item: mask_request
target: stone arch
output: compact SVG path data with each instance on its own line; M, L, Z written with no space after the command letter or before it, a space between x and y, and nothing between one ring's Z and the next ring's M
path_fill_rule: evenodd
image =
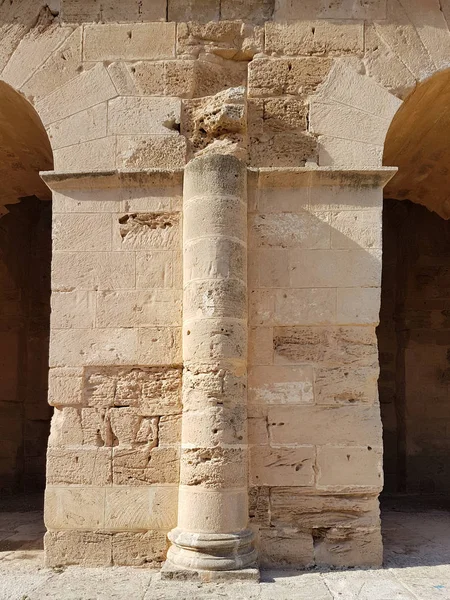
M51 193L40 177L39 172L53 169L53 156L47 133L35 109L24 97L5 82L0 82L0 412L2 427L0 433L0 491L9 492L42 490L45 482L45 458L51 412L47 399L48 356L50 305L51 218Z

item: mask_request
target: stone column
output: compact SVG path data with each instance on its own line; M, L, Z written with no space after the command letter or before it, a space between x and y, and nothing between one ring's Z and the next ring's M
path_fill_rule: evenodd
M178 526L168 534L171 544L164 572L172 578L180 571L206 579L224 577L227 570L240 577L257 577L257 570L248 568L255 565L257 555L253 545L253 533L248 527L247 377L247 238L246 165L233 156L212 154L193 159L186 167L184 180L183 231L184 288L183 307L183 414Z

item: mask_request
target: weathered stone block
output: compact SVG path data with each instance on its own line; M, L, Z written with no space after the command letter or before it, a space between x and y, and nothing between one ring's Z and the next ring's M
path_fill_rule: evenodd
M119 406L136 408L139 414L143 416L155 416L176 414L181 412L181 372L179 368L165 367L118 368L112 367L108 368L94 368L86 369L84 393L85 402L89 405L97 408Z
M201 448L184 448L181 453L180 466L181 473L180 480L181 485L197 486L201 488L216 489L226 489L232 487L245 487L247 483L247 475L246 470L242 466L247 463L247 451L240 448L203 447Z
M256 523L257 525L269 527L270 523L269 506L270 508L269 493L269 487L249 487L249 517L251 523Z
M62 250L67 251L104 251L111 250L111 228L112 220L111 215L105 214L85 214L81 213L75 214L61 214L54 214L53 221L53 247L54 251Z
M362 53L364 46L364 30L362 22L352 21L308 21L303 20L289 23L265 22L265 50L268 55L275 53L285 56L293 55L336 54L350 53L355 54Z
M261 529L260 533L259 552L260 565L265 568L284 567L299 568L312 566L314 563L313 539L311 534L301 532L294 528L285 527L277 529Z
M135 327L158 326L175 326L181 324L181 290L162 290L144 291L120 291L98 292L97 297L96 322L97 327Z
M146 168L175 169L183 167L185 163L186 149L186 141L184 136L169 135L165 136L159 135L140 135L130 136L124 135L117 138L117 167L134 168Z
M180 242L180 215L176 212L168 213L130 213L114 216L113 247L117 250L124 249L143 250L147 251L154 248L156 249L167 250L178 249Z
M114 534L112 538L112 563L115 565L138 566L159 567L165 559L168 545L167 536L166 532L154 531L148 531L146 532L122 532Z
M275 445L284 444L311 444L315 445L336 444L379 446L381 442L381 419L378 405L365 406L269 406L268 413L268 425L271 442Z
M111 469L111 448L77 448L66 449L58 448L49 448L47 455L47 483L51 485L92 485L103 486L108 485L112 482Z
M54 251L52 259L52 285L54 291L64 291L73 289L86 290L104 290L129 289L135 286L135 252L62 252Z
M318 85L326 78L332 64L328 58L308 58L278 59L256 58L249 65L249 79L248 84L250 97L281 96L285 94L302 95L306 96L314 93Z
M382 563L383 551L380 527L373 528L332 528L320 530L314 533L314 551L315 561L317 565L341 567L363 566L372 567L379 567Z
M147 328L139 328L138 333L138 345L139 359L138 364L142 364L165 365L169 364L176 365L182 363L182 335L180 327L149 327Z
M118 485L146 486L153 483L177 483L179 476L179 454L178 449L169 447L163 448L155 447L151 449L127 449L113 448L112 470L113 484Z
M273 364L273 354L274 350L273 333L273 327L249 327L249 346L248 357L249 365L269 365Z
M60 171L65 172L109 171L115 168L115 136L109 136L99 139L83 142L55 150L54 154L55 168Z
M48 401L51 406L78 405L82 403L82 374L80 370L76 369L62 369L54 368L49 370L49 380Z
M83 72L60 87L52 93L36 103L36 109L44 125L51 123L69 116L95 105L115 97L117 93L105 68L101 63L94 67Z
M53 150L56 150L67 146L71 146L92 140L106 137L107 133L107 103L104 102L75 114L67 117L50 125L47 130Z
M45 553L45 560L46 566L51 567L74 565L84 565L92 567L97 566L97 567L110 566L112 563L112 534L101 532L73 531L48 531L45 535L44 539Z
M177 54L198 57L201 53L208 52L226 59L240 60L247 61L252 59L255 54L263 51L263 39L264 33L262 28L244 24L240 20L230 21L210 22L206 24L200 24L195 18L189 22L178 24L177 33Z
M83 53L85 61L128 60L149 60L171 58L175 56L175 23L134 23L132 24L124 24L86 25L84 29Z
M53 292L51 299L51 321L52 327L56 329L65 328L90 328L94 326L95 312L95 292L81 291L76 291L72 292Z
M253 485L280 486L310 486L314 485L314 473L315 451L313 446L306 446L294 448L275 448L258 446L251 448L250 473L250 480Z
M260 366L249 369L249 381L248 386L249 390L248 399L250 403L275 404L308 404L314 402L313 379L313 371L311 366L286 367L284 366Z
M93 531L104 528L105 498L105 488L93 487L60 487L51 485L46 487L45 498L45 509L44 518L46 527L51 530L78 530Z
M119 97L108 102L108 134L157 134L166 135L170 134L174 135L178 134L176 127L179 126L180 119L181 103L178 98L134 97Z
M263 214L265 213L256 214L249 219L251 241L259 247L278 248L295 248L324 249L330 247L330 215L326 212L318 212L312 213L300 210L299 212L286 212Z
M219 0L168 0L168 20L178 22L193 21L199 22L218 21L220 15Z
M317 485L318 490L336 490L344 491L348 490L377 491L381 490L383 481L382 472L382 452L380 447L366 446L362 447L354 446L339 447L330 445L317 448L317 464L318 468Z

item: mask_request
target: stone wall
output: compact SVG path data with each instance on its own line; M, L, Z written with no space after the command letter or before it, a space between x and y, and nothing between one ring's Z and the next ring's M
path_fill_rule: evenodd
M378 335L380 350L380 399L382 410L385 449L386 491L433 493L449 493L448 457L449 443L447 431L450 420L448 385L450 333L448 327L448 283L449 223L426 209L406 201L386 200L383 222L384 233L383 284L381 319Z
M9 492L42 490L45 485L45 459L51 412L47 399L48 343L49 337L51 225L50 203L42 203L35 196L24 200L10 208L10 213L0 219L0 262L1 296L0 336L1 352L0 397L1 424L0 433L0 488L2 492Z
M263 565L379 565L381 557L377 496L381 488L381 426L377 396L378 361L375 331L380 303L382 187L393 173L382 169L384 139L394 116L415 85L449 66L448 2L404 0L337 1L235 0L54 1L48 4L27 0L1 4L1 91L16 89L35 107L52 145L55 173L43 175L53 194L53 239L50 404L55 407L48 453L46 508L48 564L158 564L166 557L166 532L176 526L181 417L182 341L182 169L194 156L232 154L248 165L248 238L249 354L245 358L245 334L238 346L239 360L248 370L251 514ZM212 280L232 254L212 256ZM192 481L201 483L202 461L195 459ZM202 230L204 215L199 211L199 236L212 234ZM228 312L233 301L227 297L222 310ZM246 320L243 295L240 320ZM200 454L183 447L185 456ZM209 308L207 294L200 310Z

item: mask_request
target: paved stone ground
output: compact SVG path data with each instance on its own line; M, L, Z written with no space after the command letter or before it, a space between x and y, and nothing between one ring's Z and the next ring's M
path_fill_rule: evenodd
M186 599L251 600L450 600L450 512L441 506L431 508L409 503L400 510L398 500L391 501L384 512L383 523L385 546L385 569L365 570L293 572L267 571L263 573L261 583L223 584L202 585L191 583L161 582L158 572L145 569L126 568L92 569L73 567L62 570L43 569L42 535L44 530L41 510L34 510L33 502L11 500L8 505L3 501L0 506L0 600L182 600Z

